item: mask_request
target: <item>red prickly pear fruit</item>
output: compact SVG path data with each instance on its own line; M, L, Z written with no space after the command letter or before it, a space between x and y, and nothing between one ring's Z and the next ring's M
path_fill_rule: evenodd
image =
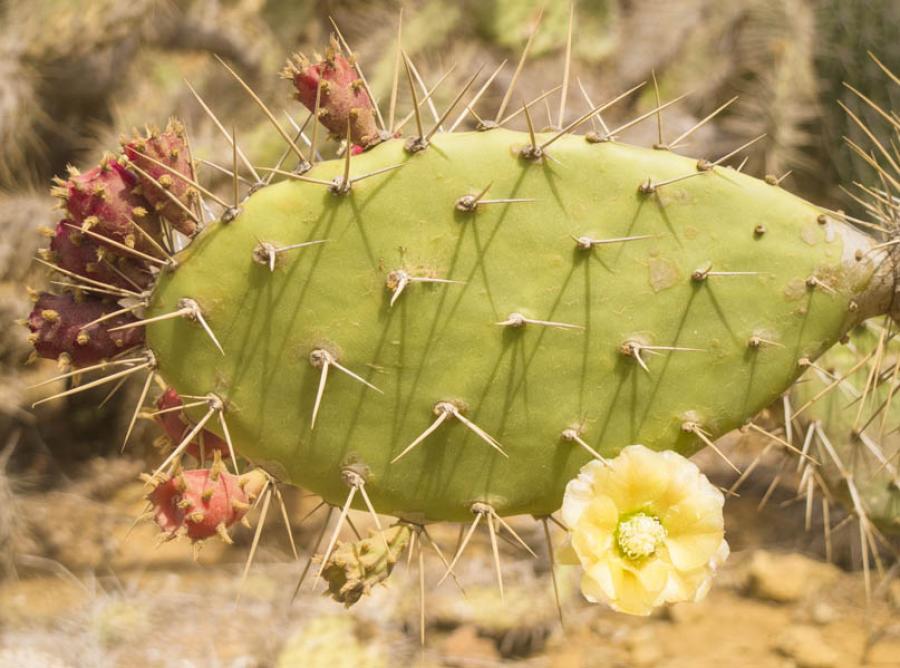
M153 507L154 519L162 531L173 537L182 532L193 542L201 541L218 534L227 542L231 542L227 530L242 519L252 504L268 483L266 474L257 469L239 476L227 472L221 458L217 456L212 466L207 469L183 470L157 485L147 497Z
M31 332L30 339L38 355L45 358L59 359L64 353L76 367L98 363L126 349L144 344L144 327L135 327L115 332L107 330L136 320L129 314L119 315L86 328L84 326L100 317L119 309L118 305L93 298L77 300L70 295L55 295L44 292L39 295L26 323Z
M51 240L49 252L41 251L45 259L54 263L63 269L100 282L132 290L146 288L153 278L146 263L118 254L105 245L78 230L71 221L63 220L58 224Z
M174 202L173 197L191 211L198 198L196 190L181 175L192 181L196 179L195 173L183 125L175 119L170 119L164 131L149 127L144 137L137 135L129 139L122 139L121 144L127 158L145 174L137 173L143 195L158 214L164 218L176 229L186 235L192 235L196 228L195 222L183 207ZM165 169L159 163L166 165L170 169Z
M179 444L194 427L189 423L183 410L182 411L170 410L175 408L183 405L183 401L174 388L167 388L156 402L157 410L169 410L156 416L157 421L174 444ZM201 441L203 445L202 452L206 455L214 454L227 459L230 455L227 442L214 433L203 428L187 447L186 451L197 460L201 460Z
M99 165L82 173L70 166L68 180L55 179L56 186L50 192L62 199L69 219L79 226L128 246L145 248L148 244L141 234L134 229L134 224L140 224L146 232L159 239L160 235L158 220L147 210L148 204L135 190L139 182L117 157L106 155Z
M182 406L183 402L177 392L172 388L167 388L156 402L157 410L165 410L169 412L158 414L155 418L166 434L171 441L176 444L180 442L187 434L189 429L188 425L184 418L184 411L176 411L172 409Z
M336 137L345 138L349 121L351 143L366 148L382 140L375 121L373 105L352 56L348 59L342 53L337 41L332 37L325 56L314 64L302 54L293 55L282 72L283 77L292 81L296 90L296 98L310 110L315 112L317 91L320 87L318 120Z

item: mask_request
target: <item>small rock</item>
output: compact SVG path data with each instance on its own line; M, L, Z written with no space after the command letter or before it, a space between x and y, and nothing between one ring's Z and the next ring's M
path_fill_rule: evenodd
M585 650L582 648L570 647L553 656L550 663L550 668L584 668L586 664L585 661Z
M93 617L93 627L99 641L106 647L114 647L130 641L135 637L147 632L151 626L145 607L135 602L122 598L112 597L101 605L96 606L96 610Z
M839 616L838 613L833 606L825 602L819 601L814 604L810 611L810 618L816 625L827 625L837 620Z
M758 598L783 603L795 602L804 598L813 592L832 582L837 577L838 571L835 566L813 560L798 554L780 554L757 550L753 555L749 568L748 592Z
M374 668L387 668L392 665L386 643L379 636L367 633L367 629L361 627L355 618L347 614L323 614L305 620L283 645L274 664L275 668L358 668L362 666Z
M705 612L705 606L703 602L686 602L669 605L666 609L666 617L672 622L678 624L689 624L703 617Z
M662 649L657 645L642 645L633 648L630 653L631 665L637 668L652 666L657 666L663 657Z
M647 666L656 666L664 656L656 636L652 629L645 627L636 630L628 637L627 644L629 651L631 665L635 667L640 668Z
M441 644L442 654L448 659L465 659L467 663L472 660L486 660L495 661L501 658L494 642L490 639L479 636L476 627L472 625L465 625L459 627L446 637Z
M22 668L28 666L40 666L44 668L69 668L70 664L57 657L45 653L39 650L22 647L20 648L10 648L0 649L0 668Z
M826 644L821 634L816 628L809 626L791 626L777 639L776 648L778 652L794 660L798 668L837 668L839 664L839 657L836 651Z

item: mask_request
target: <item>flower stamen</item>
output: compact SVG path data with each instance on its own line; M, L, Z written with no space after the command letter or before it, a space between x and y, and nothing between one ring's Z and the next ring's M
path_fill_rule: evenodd
M665 540L667 533L665 528L656 517L643 513L637 513L619 522L616 533L617 544L622 553L631 560L639 560L653 555L661 543Z

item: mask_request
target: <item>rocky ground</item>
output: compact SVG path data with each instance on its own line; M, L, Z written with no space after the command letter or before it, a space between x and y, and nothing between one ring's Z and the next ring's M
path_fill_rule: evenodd
M265 527L261 549L242 591L239 577L253 532L242 528L233 547L211 540L192 562L190 545L180 541L159 544L153 524L131 525L143 509L141 484L134 480L142 465L124 460L98 460L61 490L16 496L17 512L25 521L17 543L16 574L0 582L0 668L205 666L303 668L512 665L569 668L652 666L664 668L729 666L827 668L900 665L900 581L877 587L867 609L862 573L846 571L815 556L817 538L794 530L796 507L775 500L759 515L752 492L729 502L728 528L734 553L706 602L679 605L648 619L627 617L581 601L573 573L560 573L565 628L560 626L547 573L546 551L533 561L510 545L504 545L505 601L497 595L486 539L470 550L459 571L465 597L450 580L436 588L442 570L437 559L427 561L427 644L423 651L418 646L418 577L401 562L387 585L348 611L306 586L292 605L289 597L322 521L318 514L294 531L301 548L300 561L292 561L284 527L272 517ZM291 516L300 518L315 506L316 499L298 494L287 499ZM517 527L529 543L540 547L542 532L530 521L522 520ZM449 551L457 538L455 526L435 529L435 539ZM366 517L360 514L355 523L365 531Z

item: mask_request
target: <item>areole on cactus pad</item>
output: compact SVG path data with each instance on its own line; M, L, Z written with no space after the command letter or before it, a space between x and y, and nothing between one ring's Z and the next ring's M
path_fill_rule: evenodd
M153 414L175 446L152 478L152 514L168 536L180 531L195 541L222 534L260 497L266 510L277 481L308 488L342 513L319 568L337 599L350 603L388 576L403 546L431 542L424 525L439 521L473 522L446 569L449 574L482 519L490 531L495 559L500 528L525 544L503 518L522 513L545 519L560 507L567 485L577 476L616 481L597 468L634 443L617 465L637 479L627 460L655 462L653 469L697 472L681 461L723 434L752 420L846 333L873 315L894 315L895 245L783 190L777 178L753 178L717 160L687 158L672 151L693 131L650 149L621 144L613 131L573 134L624 94L559 128L535 132L528 103L504 118L512 86L493 121L480 118L472 109L496 72L465 105L478 120L477 131L439 132L476 79L474 75L434 126L425 130L408 58L398 50L396 81L405 65L416 130L402 138L392 109L386 125L355 62L333 41L323 60L294 57L284 72L315 119L345 144L339 158L312 163L274 116L229 67L285 139L298 165L250 168L267 176L240 196L238 149L232 134L234 199L229 202L199 184L182 124L123 141L124 155L57 184L66 212L43 261L73 280L67 296L41 295L28 322L38 354L84 370L115 369L106 380L147 373L129 434L156 378L166 385ZM709 510L716 539L702 565L681 569L698 576L674 593L661 578L633 610L700 595L726 552L720 516ZM616 515L634 535L632 563L662 552L670 523L623 502ZM339 531L351 507L371 511L379 532L347 548L337 544ZM649 486L646 495L661 508L680 507L673 495ZM207 221L201 197L221 207L218 221ZM500 127L521 114L528 133ZM376 514L397 516L398 524L383 530ZM180 470L184 454L200 461L199 469Z

